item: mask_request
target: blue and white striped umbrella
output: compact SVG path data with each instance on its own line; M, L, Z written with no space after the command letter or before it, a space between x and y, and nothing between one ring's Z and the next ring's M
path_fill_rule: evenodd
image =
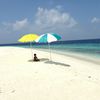
M50 43L56 41L60 40L61 38L58 34L54 33L46 33L38 37L35 41L39 43L48 43L50 55L50 60L53 60L51 58L51 54Z
M35 41L41 43L48 43L56 41L61 39L61 38L58 34L54 33L46 33L44 34L40 36L39 35L39 39L38 37Z

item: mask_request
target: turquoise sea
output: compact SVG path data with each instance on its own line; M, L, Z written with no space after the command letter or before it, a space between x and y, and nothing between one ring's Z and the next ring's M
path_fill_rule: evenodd
M79 43L80 44L74 43L76 44L62 44L54 45L54 44L50 46L51 48L51 52L58 53L66 56L73 57L81 59L84 59L92 61L96 61L100 62L100 44L84 43L85 44L81 43L83 44ZM48 46L46 45L40 45L36 46L33 46L33 48L37 49L41 50L39 49L44 50L45 48L45 51L49 52Z
M91 58L95 58L99 60L100 60L100 39L89 39L87 40L80 40L66 41L62 41L51 43L50 44L51 52L59 53L64 55L66 56L67 54L67 57L69 53L73 55L75 54L82 55L87 57L87 56ZM32 44L32 48L41 50L45 50L45 51L49 52L49 49L48 44L44 44L42 43L38 44L34 43ZM20 44L19 43L15 44L6 44L1 46L15 46L27 48L30 48L30 44L28 43L24 44Z
M85 44L80 44L82 43L78 44L63 44L53 45L55 44L51 45L50 46L51 50L53 51L57 51L65 53L70 52L74 52L72 53L76 52L74 53L88 54L93 55L99 57L100 57L100 44L89 44L91 43ZM48 45L33 45L33 48L42 49L40 50L45 49L47 52L48 50Z

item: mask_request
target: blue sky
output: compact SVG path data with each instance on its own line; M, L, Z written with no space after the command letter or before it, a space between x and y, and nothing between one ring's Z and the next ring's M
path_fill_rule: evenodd
M0 44L5 43L16 43L19 38L25 34L30 33L35 33L39 34L39 35L44 33L51 32L57 33L62 36L62 40L72 40L83 39L100 38L100 0L0 0Z

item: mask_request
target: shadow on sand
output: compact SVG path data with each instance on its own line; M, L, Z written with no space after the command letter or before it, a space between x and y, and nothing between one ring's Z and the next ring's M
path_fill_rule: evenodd
M33 59L29 59L31 60L28 60L28 62L33 62Z
M64 66L66 67L70 67L70 65L68 64L58 62L52 61L47 61L44 63L48 64L52 64Z
M44 58L40 58L42 59L38 59L41 61L37 61L38 62L48 61L50 59ZM36 61L33 61L33 59L29 59L31 60L28 60L28 62L36 62Z
M49 61L49 59L47 58L40 58L40 61L36 61L39 62L43 62L47 64L52 64L59 65L67 67L70 67L70 65L68 64L57 62L53 61ZM34 59L29 59L31 60L28 60L28 62L37 62L32 60Z

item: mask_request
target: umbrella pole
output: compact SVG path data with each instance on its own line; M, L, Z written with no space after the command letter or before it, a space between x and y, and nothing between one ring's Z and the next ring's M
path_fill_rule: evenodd
M50 55L50 59L48 60L52 61L51 52L50 43L48 43Z
M33 60L33 56L32 47L32 43L30 41L30 46L32 58Z

